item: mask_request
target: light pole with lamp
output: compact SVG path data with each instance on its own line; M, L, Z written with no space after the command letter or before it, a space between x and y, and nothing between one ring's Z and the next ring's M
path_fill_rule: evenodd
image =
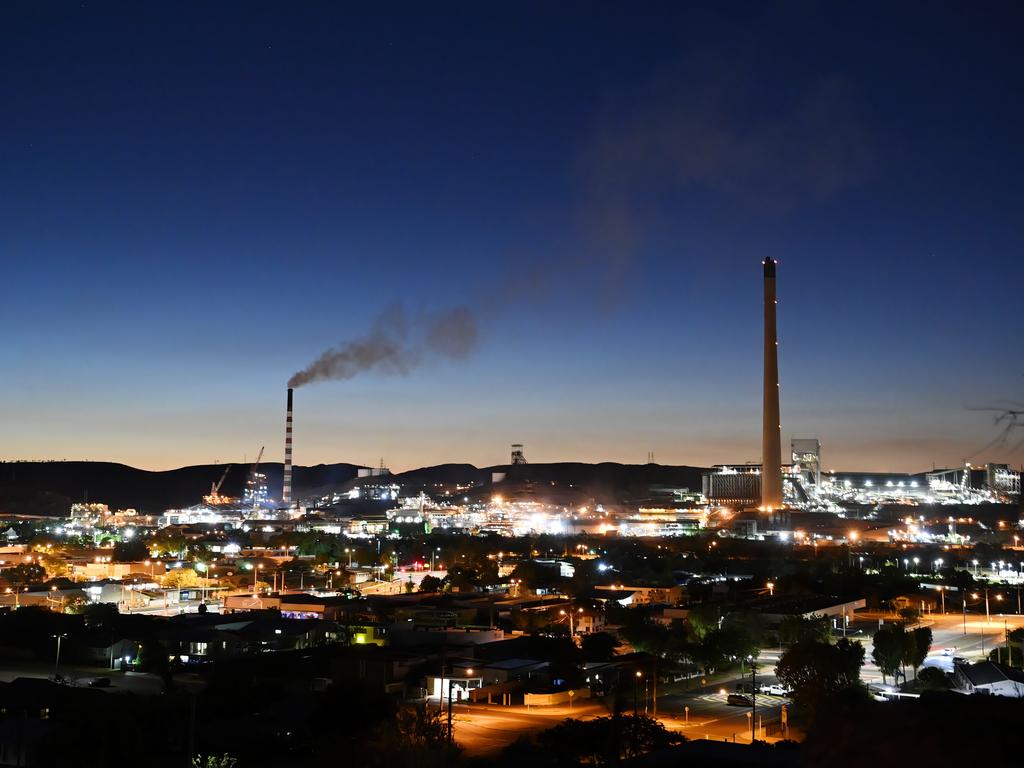
M453 742L453 720L452 697L452 686L454 681L450 676L447 682L448 692L447 732L448 741L449 747ZM468 691L468 678L472 677L474 670L471 668L464 670L467 677L467 693Z
M755 727L756 705L756 667L754 655L749 655L748 659L751 671L751 710L750 714L751 732L751 745L755 740Z
M559 611L560 615L569 617L568 618L570 629L570 633L571 637L575 637L574 619L573 612L571 609L567 611L563 609ZM582 614L584 609L578 608L576 612Z
M66 632L65 633L52 635L57 641L54 674L54 678L55 680L59 679L59 666L61 646L61 640L67 636Z

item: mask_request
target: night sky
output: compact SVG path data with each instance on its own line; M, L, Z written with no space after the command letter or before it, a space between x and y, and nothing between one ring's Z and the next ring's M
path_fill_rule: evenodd
M386 461L394 470L444 462L503 463L511 442L524 442L531 461L597 460L700 464L760 460L760 259L778 257L783 445L793 436L821 438L827 468L918 471L973 460L1022 461L1013 444L977 454L996 433L990 414L968 409L1024 398L1022 305L1024 225L1024 11L1018 3L250 3L9 3L0 6L0 388L0 458L103 458L153 468L249 458L266 444L268 460L281 459L286 381L324 352L404 316L400 369L378 367L346 380L313 382L296 391L296 463ZM447 355L425 347L431 321L453 309L476 324L463 346Z

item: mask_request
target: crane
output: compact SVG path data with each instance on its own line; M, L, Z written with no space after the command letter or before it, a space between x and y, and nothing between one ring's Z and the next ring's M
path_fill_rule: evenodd
M266 489L265 475L259 474L259 467L266 446L262 446L250 472L246 487L244 498L245 502L253 504L253 509L258 508L261 502L265 501Z
M220 478L217 482L211 484L211 490L209 495L202 497L205 503L212 505L228 503L230 499L219 494L220 489L232 465L228 464Z

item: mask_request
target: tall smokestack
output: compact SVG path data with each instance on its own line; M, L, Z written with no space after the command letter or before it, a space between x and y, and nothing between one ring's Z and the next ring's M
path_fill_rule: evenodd
M781 466L781 431L779 398L778 347L776 321L776 260L767 257L763 262L764 286L763 422L762 449L761 502L763 509L779 509L783 502Z
M292 483L292 435L293 413L293 389L288 387L287 394L287 405L285 439L285 448L283 478L282 501L286 505L291 503Z

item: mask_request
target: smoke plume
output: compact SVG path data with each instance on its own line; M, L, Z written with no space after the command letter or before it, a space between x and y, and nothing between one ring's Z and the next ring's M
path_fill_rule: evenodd
M642 254L649 235L675 214L676 194L685 190L724 197L734 208L780 216L859 186L876 168L873 132L856 95L841 78L819 78L793 87L790 100L752 115L748 106L766 86L756 68L696 57L675 63L656 73L645 89L612 96L582 143L573 169L576 185L576 228L561 242L550 242L538 252L507 254L504 275L484 292L489 301L478 306L462 306L418 318L411 327L400 305L383 312L367 335L329 350L290 379L288 387L300 387L316 381L349 379L367 371L402 376L431 358L458 360L468 357L478 345L479 323L510 307L552 296L587 297L586 312L615 305L635 275L643 271Z
M327 350L307 367L293 375L287 387L298 388L317 381L350 379L362 373L373 371L387 375L404 375L430 358L464 359L472 353L478 342L478 330L474 315L468 307L459 307L425 316L411 329L404 310L401 306L393 306L380 315L367 335Z

